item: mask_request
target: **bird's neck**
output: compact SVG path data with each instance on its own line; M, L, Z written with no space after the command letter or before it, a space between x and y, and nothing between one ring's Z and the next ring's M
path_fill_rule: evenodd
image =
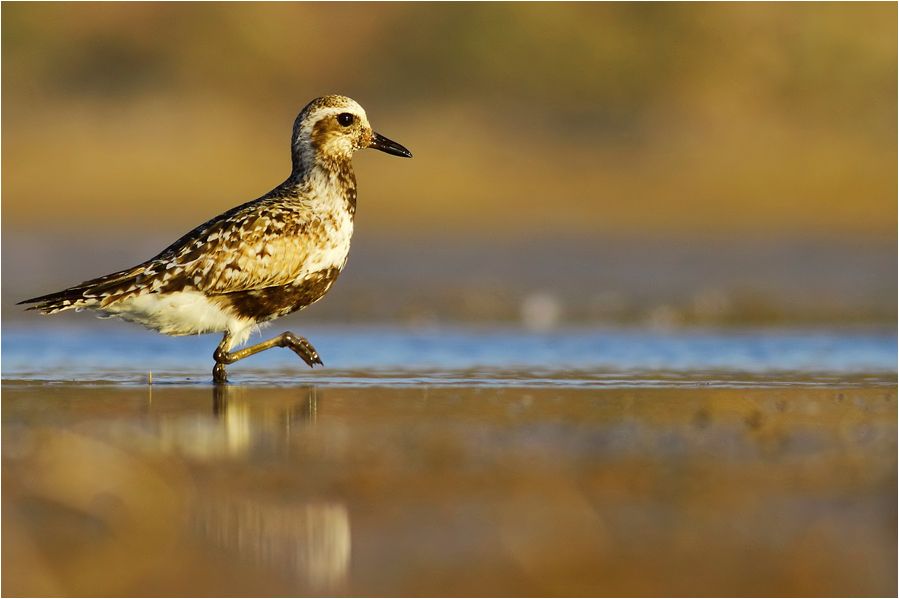
M356 180L350 158L342 159L318 160L309 161L310 166L299 170L295 169L288 181L301 196L316 201L337 203L337 208L344 208L354 215L356 204Z

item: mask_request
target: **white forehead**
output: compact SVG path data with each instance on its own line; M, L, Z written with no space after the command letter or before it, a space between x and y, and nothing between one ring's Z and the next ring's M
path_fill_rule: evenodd
M343 113L350 113L360 118L367 124L367 116L364 109L355 101L349 98L344 97L338 102L328 105L315 107L307 116L307 121L316 122L324 118Z

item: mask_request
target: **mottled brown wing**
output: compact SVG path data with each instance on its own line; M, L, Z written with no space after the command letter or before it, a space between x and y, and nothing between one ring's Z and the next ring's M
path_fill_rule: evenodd
M300 209L270 206L258 206L253 209L241 211L210 225L175 254L165 266L172 278L211 294L228 293L286 285L296 280L303 272L308 255L309 238L315 231L314 223L310 222L309 215Z

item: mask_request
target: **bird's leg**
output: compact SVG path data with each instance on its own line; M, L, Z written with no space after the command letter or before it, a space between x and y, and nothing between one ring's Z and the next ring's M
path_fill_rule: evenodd
M213 355L215 361L215 365L213 369L213 380L215 384L220 384L227 383L227 376L225 368L225 363L231 363L220 361L220 355L227 355L231 342L231 337L230 333L226 332L223 338Z
M214 354L216 362L224 364L230 364L273 347L285 347L290 349L312 368L316 365L323 365L318 353L308 340L291 332L287 331L271 339L234 352L226 351L224 347L225 339Z
M213 378L216 383L222 383L227 382L227 378L224 365L230 364L273 347L285 347L290 349L311 367L317 365L323 365L318 353L308 340L289 331L270 339L234 352L228 351L230 343L230 334L226 333L222 341L214 353L216 364L213 371Z

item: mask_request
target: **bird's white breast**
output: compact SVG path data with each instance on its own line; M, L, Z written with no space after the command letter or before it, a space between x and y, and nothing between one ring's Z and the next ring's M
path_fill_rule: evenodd
M347 199L344 191L330 181L322 181L320 185L316 185L315 202L311 207L310 229L314 238L301 240L306 257L299 280L319 271L333 268L342 269L347 261L353 229L353 215L347 208Z

